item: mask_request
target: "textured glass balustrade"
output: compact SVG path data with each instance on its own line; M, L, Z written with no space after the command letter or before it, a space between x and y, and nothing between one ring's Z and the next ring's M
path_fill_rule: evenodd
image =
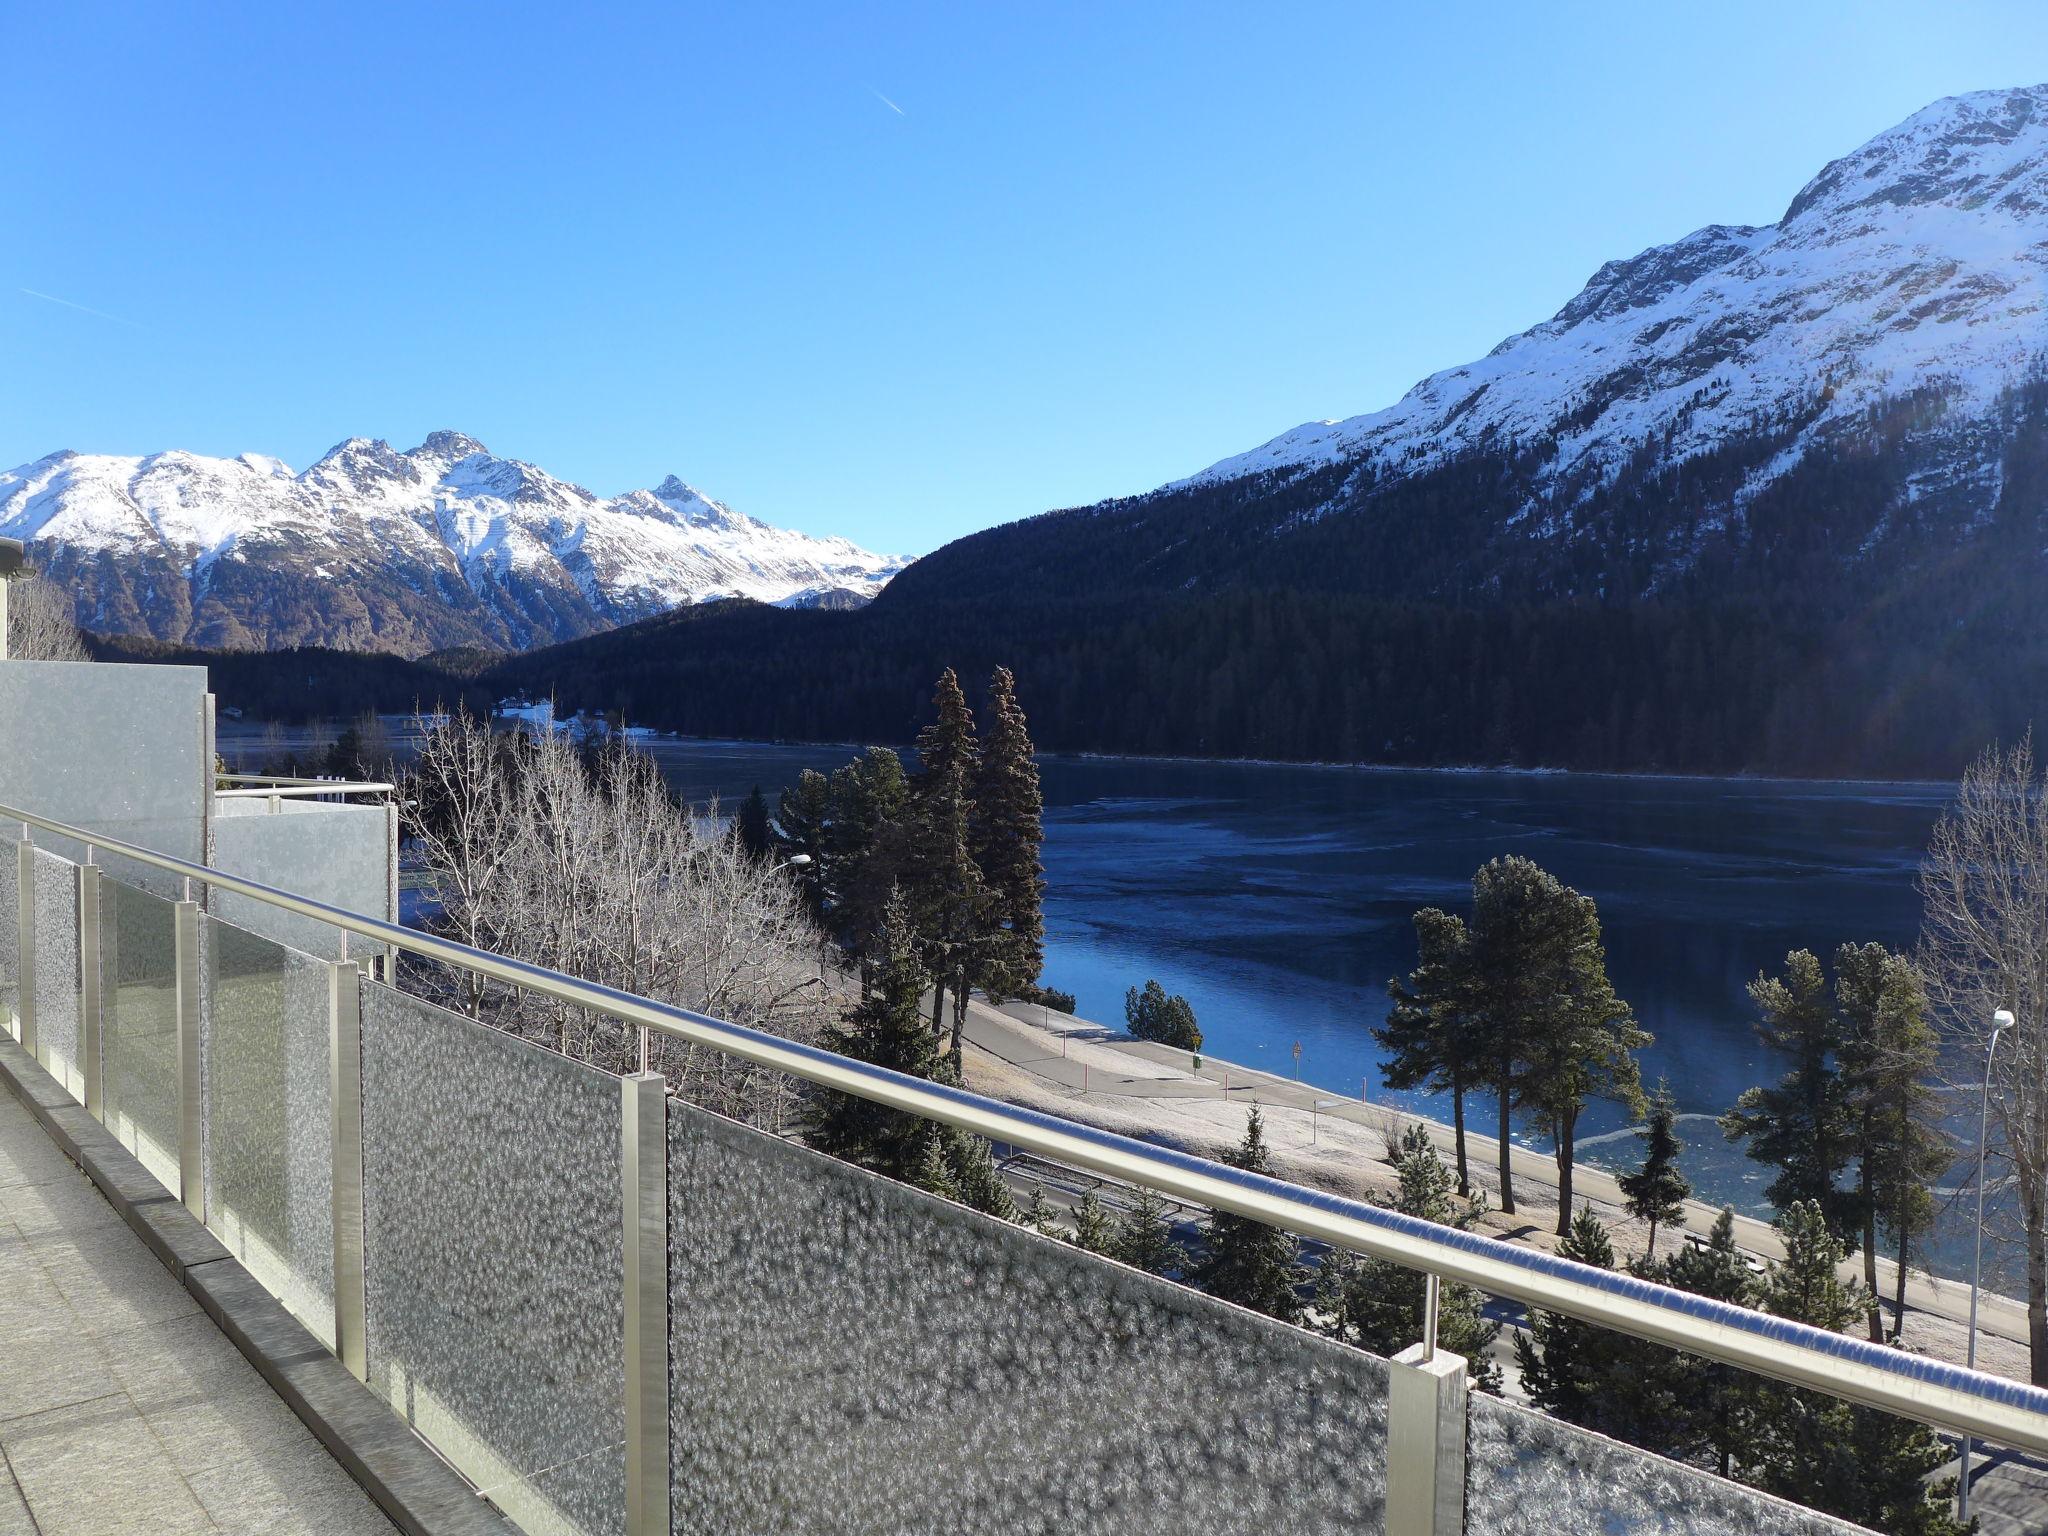
M623 1221L620 1087L617 1079L379 984L362 986L365 1228L371 1386L531 1536L561 1531L607 1536L625 1531Z
M104 1117L108 1129L171 1191L178 1191L178 1066L174 903L109 879L102 882L102 967L106 982L102 1033Z
M775 1531L1128 1533L1377 1532L1384 1520L1387 1364L675 1102L670 1107L671 1493L676 1531L733 1536Z
M77 865L39 849L33 855L33 916L35 939L32 981L38 1054L48 1071L76 1097L83 1098L83 1077L78 1064L80 1001Z
M18 896L19 883L18 844L11 841L0 841L0 1025L18 1037L18 1021L16 1011L16 992L19 970L19 919Z
M1654 1533L1658 1536L1855 1536L1863 1530L1515 1405L1475 1394L1468 1413L1466 1529L1489 1536L1603 1536L1609 1533Z
M1378 1533L1387 1519L1388 1363L1247 1313L671 1100L667 1103L668 1471L672 1531L724 1536L764 1532L913 1533ZM373 1388L530 1536L625 1533L626 1383L620 1081L368 979L361 984L361 1119L368 1377ZM208 1226L331 1348L335 1341L335 1115L332 967L224 921L200 919L198 956L202 1163ZM1469 1403L1465 1530L1493 1535L1846 1536L1855 1528L1513 1405L1475 1395ZM176 907L107 878L101 882L102 1117L175 1193L179 1120ZM34 990L44 1051L77 1094L83 1029L75 865L39 850L33 856ZM0 967L11 957L13 879L0 867Z
M204 1162L207 1224L239 1259L325 1343L334 1344L332 1190L328 978L327 964L215 919L201 918L202 974L201 1047L205 1068Z

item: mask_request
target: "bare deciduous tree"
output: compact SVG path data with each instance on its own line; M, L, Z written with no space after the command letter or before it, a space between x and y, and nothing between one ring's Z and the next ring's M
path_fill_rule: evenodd
M2009 1009L2017 1021L2000 1042L1988 1085L1993 1128L1986 1157L2009 1171L2017 1194L2017 1230L2005 1222L1990 1235L2024 1251L2032 1382L2048 1386L2048 803L2029 736L2011 749L1988 748L1963 776L1955 801L1936 826L1919 878L1925 913L1919 961L1931 998L1965 1052L1958 1063L1959 1085L1976 1092L1995 1011Z
M814 1041L831 1008L815 962L820 940L791 881L744 854L716 814L694 817L673 799L652 760L624 745L608 745L590 759L563 736L516 744L459 715L423 724L421 751L407 778L413 828L442 897L444 929L465 942L783 1037ZM602 1015L465 978L446 985L471 1015L608 1070L629 1071L638 1066L638 1033ZM650 1041L650 1061L684 1097L735 1118L781 1130L796 1100L780 1075L701 1046L659 1035Z
M65 591L40 576L31 575L14 578L8 594L8 657L21 660L90 661L76 628L71 600Z

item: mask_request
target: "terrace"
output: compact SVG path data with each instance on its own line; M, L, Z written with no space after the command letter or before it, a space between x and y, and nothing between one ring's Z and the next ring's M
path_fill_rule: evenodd
M420 966L452 967L615 1023L984 1135L1023 1154L1119 1180L1516 1300L2008 1447L2048 1452L2048 1393L1365 1206L866 1065L396 925L392 813L304 785L218 791L203 675L174 668L0 663L0 825L20 838L0 867L0 1193L0 1442L34 1530L506 1531L594 1533L973 1530L1386 1532L1396 1536L1573 1531L1824 1533L1853 1528L1466 1388L1464 1362L1425 1337L1391 1360L1349 1349L851 1167L684 1102L652 1071L612 1076L441 1007L402 984Z

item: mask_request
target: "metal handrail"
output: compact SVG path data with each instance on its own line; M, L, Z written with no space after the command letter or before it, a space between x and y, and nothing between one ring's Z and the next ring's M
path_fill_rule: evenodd
M239 787L215 790L215 798L296 798L329 795L345 796L394 792L395 783L236 773L221 773L216 776L219 780L233 783Z
M811 1083L1148 1187L1192 1204L1232 1213L1363 1254L1863 1405L2016 1448L2048 1454L2048 1391L1393 1212L895 1072L340 908L0 804L0 821L19 822L194 881L319 921L360 937L783 1072Z

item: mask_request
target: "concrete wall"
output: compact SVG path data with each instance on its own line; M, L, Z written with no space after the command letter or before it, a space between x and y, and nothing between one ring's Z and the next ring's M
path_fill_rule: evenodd
M214 868L380 920L397 921L395 824L387 806L280 800L276 810L263 798L230 798L216 801L212 831ZM322 959L343 958L342 933L328 925L223 891L214 893L208 910L223 920ZM364 940L352 939L347 953L360 960L375 952Z
M33 661L0 661L0 802L194 862L204 862L212 787L212 748L206 673L203 668ZM170 878L112 858L100 858L114 877L162 894L175 894ZM74 843L38 832L33 840L76 862L84 850Z

